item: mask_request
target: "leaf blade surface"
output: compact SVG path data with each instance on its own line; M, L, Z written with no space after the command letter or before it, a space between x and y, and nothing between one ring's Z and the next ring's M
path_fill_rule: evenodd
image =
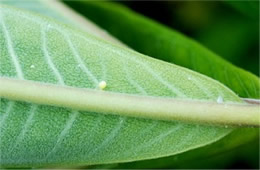
M108 31L120 40L141 53L191 69L215 79L226 85L241 97L252 98L260 98L260 81L258 77L247 71L237 67L226 61L219 56L204 47L193 40L181 34L174 30L164 26L150 19L140 15L119 4L111 2L97 2L83 1L85 2L77 1L64 1L69 5Z
M0 40L0 49L1 53L0 60L0 76L5 77L29 80L40 82L80 88L88 88L95 89L101 80L108 82L105 90L114 92L141 95L203 100L216 101L218 97L222 96L225 102L241 102L239 98L231 91L218 82L192 71L145 56L131 50L114 45L85 33L38 16L2 5L0 9ZM28 167L58 165L86 165L129 161L152 158L170 155L182 152L211 143L228 134L232 129L210 126L189 124L177 122L169 122L100 114L85 111L85 112L63 108L43 105L39 105L23 102L16 102L1 98L0 131L0 137L1 165L7 167Z

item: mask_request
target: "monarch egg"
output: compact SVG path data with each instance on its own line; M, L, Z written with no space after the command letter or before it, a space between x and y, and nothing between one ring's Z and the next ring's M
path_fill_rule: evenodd
M106 86L107 85L105 81L101 81L98 86L99 86L99 87L102 91Z

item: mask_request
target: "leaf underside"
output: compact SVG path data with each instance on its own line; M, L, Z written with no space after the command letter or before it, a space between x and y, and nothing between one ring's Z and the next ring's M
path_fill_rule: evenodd
M207 77L175 65L156 60L127 49L109 43L75 29L29 13L5 6L0 6L0 77L6 77L55 84L62 86L67 86L96 89L100 81L107 81L107 86L105 90L115 92L148 96L171 97L181 99L192 99L210 101L215 101L221 96L225 102L240 102L239 98L231 91L221 84ZM232 129L219 127L189 124L178 122L169 122L109 115L85 111L80 111L56 107L8 100L2 98L0 112L0 164L4 167L29 167L59 165L85 165L132 161L160 157L175 154L212 143L228 134Z
M141 15L121 5L114 2L81 1L80 1L63 1L93 21L123 42L135 50L147 55L191 69L208 76L223 83L241 97L250 98L260 98L260 81L258 77L251 73L235 66L193 40L178 32ZM247 3L241 2L242 6Z

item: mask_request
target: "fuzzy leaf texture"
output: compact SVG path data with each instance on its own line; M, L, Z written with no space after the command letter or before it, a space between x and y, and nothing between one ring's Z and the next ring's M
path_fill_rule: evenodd
M258 77L251 73L235 66L221 58L221 57L199 44L195 41L178 32L158 23L135 12L119 4L112 2L79 1L78 1L63 1L105 29L124 43L136 50L144 54L170 62L199 72L219 81L227 86L241 97L248 98L260 98L260 82Z
M184 68L148 57L128 49L108 43L89 34L68 26L60 24L49 19L7 6L0 5L0 76L20 80L30 80L40 83L45 83L80 88L97 89L100 81L107 81L106 91L136 95L173 98L187 100L217 101L220 95L225 102L241 102L238 96L217 81ZM10 100L1 97L0 124L0 166L5 167L31 167L54 166L74 166L98 164L133 161L160 157L180 153L209 144L225 136L231 132L232 128L219 127L204 125L191 124L175 121L171 122L98 113L87 111L79 111L64 107L57 107Z
M53 18L60 22L77 27L96 36L107 40L116 43L121 44L120 42L105 32L105 31L98 27L93 23L86 18L84 18L77 13L72 10L62 3L57 0L47 0L49 1L41 0L1 0L0 3L31 11L48 17Z

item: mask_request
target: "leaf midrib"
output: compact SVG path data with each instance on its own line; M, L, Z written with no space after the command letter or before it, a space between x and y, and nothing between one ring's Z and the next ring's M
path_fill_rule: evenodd
M82 88L78 88L51 84L47 84L28 80L21 80L6 78L0 78L1 85L0 90L0 97L1 97L13 100L24 101L39 104L49 105L85 111L91 111L99 113L114 114L118 115L142 118L148 118L157 120L178 121L226 125L244 125L259 126L259 105L242 104L234 103L221 103L205 101L186 100L158 97L142 96L118 93L95 90Z

